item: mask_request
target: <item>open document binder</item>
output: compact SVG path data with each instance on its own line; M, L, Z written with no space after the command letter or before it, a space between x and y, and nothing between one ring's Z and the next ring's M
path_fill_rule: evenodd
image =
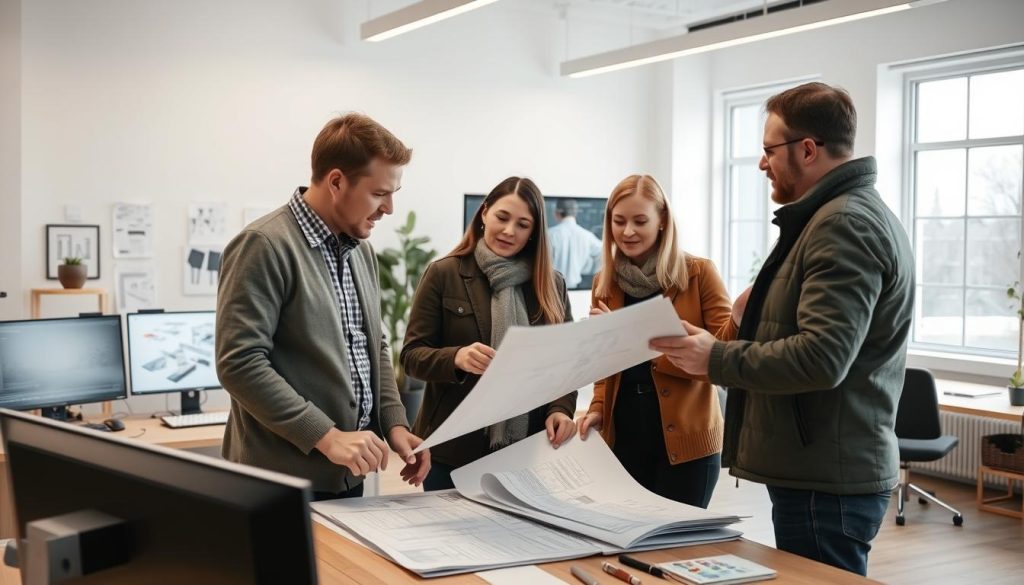
M314 512L341 528L373 550L421 576L430 577L603 554L710 543L738 538L741 533L724 527L739 520L737 516L717 514L660 497L637 484L595 432L585 442L576 437L555 450L549 444L543 431L455 471L452 476L457 490L320 502L312 504Z

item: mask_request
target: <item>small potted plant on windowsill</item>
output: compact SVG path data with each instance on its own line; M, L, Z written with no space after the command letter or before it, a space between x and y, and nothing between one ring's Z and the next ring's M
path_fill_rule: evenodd
M1009 379L1008 389L1010 404L1016 406L1024 406L1024 372L1022 372L1022 358L1024 358L1024 291L1020 287L1019 280L1007 289L1007 296L1014 302L1013 306L1016 310L1018 325L1018 353L1016 369Z
M82 259L77 257L68 257L63 259L63 264L58 266L58 279L64 288L69 289L77 289L82 288L87 279L88 271L88 267L82 263Z

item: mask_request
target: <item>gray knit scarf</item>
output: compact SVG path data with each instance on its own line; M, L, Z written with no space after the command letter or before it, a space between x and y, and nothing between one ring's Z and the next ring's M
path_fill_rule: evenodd
M615 257L615 271L620 288L628 295L640 299L648 297L661 290L661 286L658 281L656 271L657 253L651 254L644 262L642 266L635 265L620 251Z
M473 256L490 283L492 291L491 304L491 347L497 349L510 326L526 326L530 324L521 285L531 280L532 265L529 261L516 258L507 258L497 255L487 247L481 238L477 244ZM518 441L526 437L528 430L528 412L516 417L490 425L487 430L491 449L498 449Z

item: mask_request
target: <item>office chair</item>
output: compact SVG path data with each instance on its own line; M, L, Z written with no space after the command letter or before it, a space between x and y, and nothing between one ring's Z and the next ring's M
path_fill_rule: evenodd
M954 513L953 520L954 526L962 526L963 518L960 512L928 492L910 482L910 462L928 462L940 459L950 452L959 442L959 437L941 434L938 400L934 378L928 370L907 367L903 390L898 406L895 430L898 440L900 459L900 477L898 491L896 524L901 526L905 524L904 503L909 497L910 490L918 493L921 505L931 501Z

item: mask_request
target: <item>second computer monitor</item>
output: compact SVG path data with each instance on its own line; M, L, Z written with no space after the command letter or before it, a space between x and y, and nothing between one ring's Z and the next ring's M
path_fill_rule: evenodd
M136 313L127 315L127 334L131 390L134 395L173 392L182 392L182 414L199 411L198 390L219 389L221 386L216 374L214 337L215 311L196 311L191 312L166 312Z

